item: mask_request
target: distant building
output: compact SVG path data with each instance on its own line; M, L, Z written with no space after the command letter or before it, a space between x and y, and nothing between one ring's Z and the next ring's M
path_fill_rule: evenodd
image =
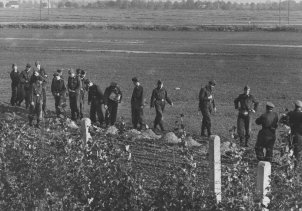
M13 8L18 9L20 6L19 1L4 1L4 7L7 8Z

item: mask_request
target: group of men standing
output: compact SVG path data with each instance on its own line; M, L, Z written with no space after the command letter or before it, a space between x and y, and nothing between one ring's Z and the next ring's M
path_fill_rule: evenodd
M78 68L76 72L70 68L66 86L62 74L62 70L58 70L53 75L54 77L51 84L51 92L54 97L56 114L60 116L66 104L66 97L69 96L69 100L71 113L71 119L75 120L83 118L85 93L88 92L88 105L90 105L90 118L93 123L99 122L102 125L114 125L116 121L118 106L122 99L122 93L117 83L113 82L107 87L103 93L100 87L86 78L86 72ZM44 68L42 68L40 62L36 61L33 73L30 72L31 65L27 64L25 70L19 73L16 63L12 65L12 70L10 74L12 82L11 85L12 90L11 105L20 106L25 99L25 108L29 110L29 123L31 126L35 115L37 118L37 128L42 118L42 114L46 112L46 95L47 75ZM263 126L258 134L255 149L256 155L259 160L264 160L271 161L273 156L273 148L276 138L276 131L279 121L278 114L272 110L276 107L269 101L266 105L266 112L256 119L255 124ZM241 144L247 147L250 139L252 116L257 111L259 103L254 96L250 94L250 86L245 86L243 92L234 101L234 107L238 110L237 125L237 132ZM204 87L202 87L199 93L199 110L202 114L201 136L211 136L211 113L216 112L216 108L213 90L216 84L216 80L212 80ZM284 122L290 126L293 140L294 154L299 161L302 149L302 102L298 100L295 104L295 110L287 114ZM131 111L133 128L140 130L145 126L144 121L144 90L137 77L133 77L132 80L134 87L131 99ZM163 114L166 102L173 107L173 103L169 98L166 90L163 86L163 82L158 79L157 86L152 92L150 103L150 108L155 108L156 114L153 124L154 131L159 126L160 130L164 131L163 118ZM266 153L262 152L265 147Z
M276 139L276 131L279 121L279 117L277 113L273 111L275 106L272 102L266 102L266 112L256 119L255 123L262 126L262 127L257 136L257 140L255 146L255 152L258 160L271 162L273 157L273 149ZM245 86L242 94L239 95L234 101L234 107L238 110L237 125L237 131L239 139L241 145L247 147L250 139L252 116L257 111L259 103L256 99L250 92L250 86ZM298 100L294 104L296 108L282 117L282 123L290 126L291 132L291 136L290 145L292 146L297 163L300 161L302 152L302 102ZM211 133L211 122L210 115L212 111L216 112L216 108L214 98L213 89L217 83L214 81L209 81L208 85L200 89L199 98L199 109L203 116L201 130L201 136L205 136L205 129L210 137Z

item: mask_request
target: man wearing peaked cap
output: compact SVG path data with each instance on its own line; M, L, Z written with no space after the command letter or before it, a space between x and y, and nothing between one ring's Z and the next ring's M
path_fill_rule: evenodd
M143 123L143 115L144 101L144 97L143 88L140 83L138 79L135 77L133 77L132 80L134 87L131 99L131 106L132 120L133 128L135 129L139 129L139 130L143 129L144 124Z
M296 158L295 164L296 168L297 166L300 162L302 154L302 102L299 100L298 100L294 102L294 106L295 106L294 110L287 113L286 118L286 124L290 126L291 130L292 138L293 136L292 145L293 149L295 158Z
M80 117L79 106L79 99L81 84L80 78L77 76L76 75L74 70L70 68L69 73L70 75L68 79L67 85L67 89L69 94L69 98L71 113L71 118L74 122L76 120Z
M201 132L201 136L206 136L205 134L205 130L207 130L208 134L206 135L210 136L211 134L211 120L210 115L214 109L214 112L216 112L216 108L213 91L214 86L215 88L216 82L215 80L211 80L203 89L202 87L199 93L199 109L201 112L203 117L202 120Z
M114 125L116 121L118 108L118 104L121 103L122 99L122 93L117 83L115 82L111 82L110 86L105 89L104 96L106 112L105 119L106 125Z
M262 126L262 129L259 131L256 144L255 147L255 152L258 160L261 161L267 161L271 162L273 157L273 149L276 138L276 129L278 125L278 114L272 110L275 107L273 103L267 101L266 106L266 112L256 119L256 124ZM266 150L266 154L264 155L263 149L265 148Z
M64 80L63 80L58 72L55 72L53 75L54 77L52 81L51 88L52 95L54 96L55 102L55 108L57 116L60 116L61 112L62 114L61 108L63 108L65 103L65 98L66 88Z
M165 102L167 101L172 107L173 105L173 103L168 96L166 89L163 86L163 82L160 80L158 80L157 84L157 88L154 89L152 93L150 107L151 105L151 108L155 107L156 112L156 116L154 122L154 130L156 130L157 126L158 125L159 125L161 130L164 131L163 122L163 114L165 106Z
M48 76L44 68L41 66L41 62L40 61L36 61L35 64L34 72L38 73L39 76L42 77L43 81L42 86L43 90L42 97L43 98L42 109L45 115L46 113L46 94L47 78ZM36 76L33 75L31 80L32 82L34 81Z
M244 88L244 93L240 94L234 101L235 109L238 109L237 128L238 135L240 139L240 144L243 144L243 140L245 139L245 144L246 148L248 146L248 142L250 138L251 126L251 122L252 114L256 112L258 107L258 102L253 95L250 94L250 88L247 84Z
M37 119L36 127L39 128L40 126L39 124L42 119L42 112L43 94L43 87L42 82L43 84L43 78L40 76L38 76L35 81L32 85L31 87L30 98L30 106L29 121L29 125L32 126L33 119L36 117Z
M29 101L30 95L30 89L31 85L30 84L31 74L30 69L31 71L31 65L29 64L27 64L25 70L22 71L19 76L19 94L18 105L19 107L24 99L25 101L25 105L27 110L28 109L30 104L30 99Z

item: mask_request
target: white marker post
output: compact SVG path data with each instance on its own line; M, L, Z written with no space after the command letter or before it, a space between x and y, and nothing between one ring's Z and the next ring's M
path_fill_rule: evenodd
M83 118L81 121L81 131L83 143L83 146L86 146L87 141L91 138L91 136L88 129L89 129L89 126L91 126L91 120L88 118Z
M210 175L209 173L210 179L210 187L216 196L217 203L221 202L221 159L220 144L220 140L219 136L212 135L214 136L211 136L209 144L209 158L210 166L209 164L210 170Z
M270 184L271 166L271 162L261 161L258 163L257 178L257 192L263 196L261 201L264 206L267 207L270 202L270 199L266 196L267 194L270 190ZM262 208L262 211L268 211L268 209L266 208Z

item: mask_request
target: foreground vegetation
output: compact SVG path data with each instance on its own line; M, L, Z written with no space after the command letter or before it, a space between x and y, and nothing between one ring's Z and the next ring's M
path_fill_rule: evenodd
M1 210L52 210L241 210L257 210L261 209L260 197L255 191L255 162L253 162L253 150L234 147L228 150L223 156L222 178L223 182L221 204L216 204L215 199L208 186L209 182L207 166L207 159L197 160L198 150L189 148L182 143L175 147L177 162L166 156L170 165L163 171L155 171L152 178L144 172L143 168L138 168L137 162L141 159L132 149L141 148L146 140L137 140L133 143L125 134L128 129L121 122L117 126L121 133L114 135L106 135L104 130L94 127L89 128L93 138L85 145L80 138L79 130L70 128L65 119L49 118L44 121L44 127L40 130L29 128L22 117L13 113L2 113L0 127L1 138L0 145L0 189L0 206ZM272 170L272 190L269 196L271 200L270 209L275 210L288 210L292 207L301 206L302 188L299 171L293 169L293 162L288 153L283 151L277 161L278 165L274 164ZM149 140L158 155L164 147L159 144ZM185 132L181 131L178 136L184 138ZM200 166L205 166L205 171L200 171ZM146 163L146 169L151 167Z

